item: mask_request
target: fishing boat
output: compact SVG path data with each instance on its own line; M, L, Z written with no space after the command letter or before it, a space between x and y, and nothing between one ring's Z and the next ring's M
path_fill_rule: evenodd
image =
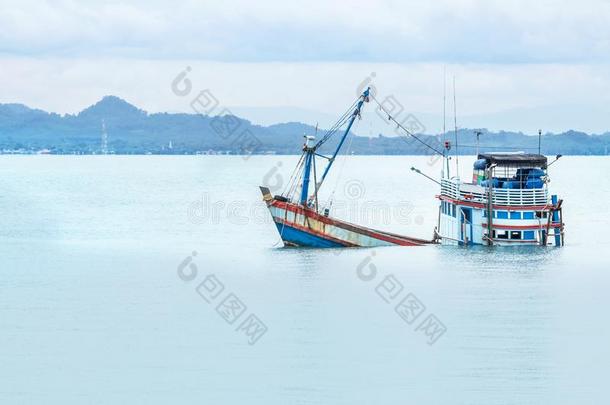
M457 142L457 123L455 133L455 151L456 175L450 176L451 142L444 141L444 148L430 145L402 125L367 89L348 109L331 129L318 141L312 136L306 136L301 155L289 188L285 194L273 196L267 187L260 187L263 197L285 246L314 247L371 247L396 245L417 246L433 244L514 246L519 245L547 245L564 246L564 227L562 211L562 200L549 192L548 185L550 181L548 168L559 159L561 155L549 164L545 155L537 154L518 152L477 153L471 182L462 181L457 172L458 163ZM426 148L444 158L440 181L414 168L411 169L440 185L438 223L430 240L422 239L376 230L330 217L328 208L320 209L318 198L319 191L363 106L372 98L381 111L387 114L387 118ZM331 157L322 155L319 150L346 123L346 127ZM316 162L317 157L327 161L322 174L318 179Z
M319 205L318 194L350 131L354 122L360 115L364 103L368 103L370 99L370 89L366 89L363 93L329 131L318 141L312 136L305 136L301 157L295 170L296 175L294 183L295 187L290 187L286 195L272 195L267 187L260 187L263 197L283 242L287 246L324 248L337 247L370 247L400 245L405 246L419 246L437 242L433 240L425 240L372 229L330 217L328 208L321 209ZM331 157L322 155L318 149L346 124L347 125ZM324 159L327 165L318 179L316 159Z
M561 155L549 164L546 156L539 154L498 152L478 154L477 159L474 163L472 181L463 183L458 176L451 177L449 171L449 159L446 159L440 184L438 226L438 239L444 244L471 245L545 245L564 246L564 227L562 211L563 200L550 193L548 185L550 181L548 167L559 159Z

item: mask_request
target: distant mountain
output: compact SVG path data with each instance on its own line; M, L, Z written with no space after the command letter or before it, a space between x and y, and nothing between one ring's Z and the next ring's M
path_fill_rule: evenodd
M31 108L20 104L0 104L0 153L35 153L41 151L58 154L95 154L101 152L102 126L103 121L108 141L108 152L120 154L178 154L215 153L300 154L304 134L313 135L317 132L313 126L296 122L281 123L268 126L253 125L250 121L234 116L208 116L193 114L148 113L115 96L106 96L97 103L74 115L61 115ZM572 131L559 134L545 134L542 138L542 152L549 154L607 155L610 144L610 133L595 135ZM411 137L387 136L380 134L372 137L353 136L346 152L357 154L429 154L430 150ZM490 132L482 128L479 147L481 151L498 150L514 150L537 151L538 137L512 132ZM458 132L458 150L460 154L473 154L476 150L476 138L472 129L463 129ZM420 139L438 149L443 149L443 139L429 135L420 135ZM321 152L329 152L340 138L336 135ZM454 148L454 134L447 134ZM326 131L319 128L318 137Z
M114 96L106 96L97 103L85 109L78 114L78 118L98 120L107 118L114 119L129 119L129 120L146 118L147 114L145 111L141 110L118 97Z

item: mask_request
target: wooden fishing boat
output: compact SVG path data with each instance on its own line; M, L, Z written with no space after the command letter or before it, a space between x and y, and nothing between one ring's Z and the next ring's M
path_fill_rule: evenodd
M261 191L280 235L285 245L290 246L323 247L369 247L399 245L406 246L418 246L432 243L432 241L409 237L372 229L331 218L317 212L314 208L291 202L282 196L272 196L268 188L260 186Z
M282 240L288 246L327 248L334 247L371 247L396 245L409 246L418 246L436 243L436 240L425 240L372 229L330 217L328 208L319 213L318 193L347 137L355 119L359 117L363 104L370 101L368 88L356 101L325 136L316 143L314 136L306 136L302 154L295 172L299 174L292 190L285 195L272 196L268 188L261 186L261 192ZM319 153L319 148L347 122L347 126L332 156L328 157ZM327 164L320 178L317 177L316 158L327 159Z

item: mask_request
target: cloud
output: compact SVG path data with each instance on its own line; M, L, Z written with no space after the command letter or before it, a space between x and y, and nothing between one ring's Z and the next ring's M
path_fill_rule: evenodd
M117 95L150 112L193 112L189 104L199 91L209 89L224 107L248 113L259 122L270 123L282 120L302 120L327 126L331 117L337 117L357 95L358 88L375 73L374 82L381 98L394 95L404 107L404 111L421 117L429 131L438 132L441 126L444 65L439 63L398 64L390 63L316 62L276 62L242 63L187 60L158 60L98 57L94 58L5 58L0 65L0 102L21 102L30 106L61 113L76 113L108 94ZM447 66L447 109L448 123L453 119L451 80L455 74L457 83L458 125L531 132L539 127L554 131L573 129L605 133L610 127L610 69L602 65L568 64L456 64ZM188 96L178 97L171 90L171 81L188 66L192 67L188 77L194 89ZM376 135L378 129L364 120L360 123L365 135Z
M90 2L60 1L51 3L27 1L3 3L0 7L0 51L6 55L55 56L95 56L167 59L190 59L241 62L304 61L397 62L501 63L574 63L610 61L610 4L602 0L568 1L504 1L440 0L433 2L405 1L323 1L291 2L260 0L255 2L238 0L227 2L186 1L182 2Z
M557 131L571 128L600 132L610 129L606 111L610 93L610 2L600 0L566 1L486 0L386 1L246 1L214 2L188 1L48 1L21 0L0 2L0 102L19 102L52 111L75 113L110 93L119 96L149 111L190 111L189 102L174 95L168 87L172 79L187 66L192 66L191 80L198 89L210 88L225 106L247 112L268 123L280 119L313 119L318 114L322 121L341 112L363 79L376 72L376 84L385 94L394 94L408 111L427 117L426 126L433 132L440 128L443 68L447 65L448 78L457 76L458 114L464 124L503 129L531 131L539 115L542 127Z

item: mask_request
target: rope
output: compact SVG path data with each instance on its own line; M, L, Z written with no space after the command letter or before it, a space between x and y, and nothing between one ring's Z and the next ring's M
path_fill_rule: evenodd
M287 210L284 210L284 219L282 222L282 227L279 233L280 235L280 237L279 240L272 246L275 247L280 243L278 242L283 242L283 234L285 226L287 219Z
M369 96L376 102L380 109L388 115L388 119L392 121L400 128L423 145L428 148L442 156L444 156L444 153L433 147L405 128L404 126L391 116L391 115L382 105L375 97L373 94Z
M342 161L334 187L329 198L328 205L329 210L332 206L332 205L334 198L335 192L339 185L339 183L347 161L347 155L345 155L345 157ZM353 137L350 137L348 147L345 149L347 153L350 149L353 141ZM355 127L357 127L360 121L356 121L355 123Z
M280 235L279 240L271 247L273 248L277 247L280 242L284 243L283 242L283 234L285 223L286 222L282 222L282 227L279 233Z
M296 190L297 185L298 187L297 181L297 177L300 170L301 170L304 163L304 158L305 154L304 154L300 157L299 161L296 166L286 187L287 187L288 192L282 194L292 200L293 195Z
M359 96L342 115L332 127L326 133L322 138L316 145L315 148L317 149L329 140L345 123L352 115L354 111L353 110L361 98Z
M351 116L353 112L353 108L355 107L360 98L356 99L331 128L324 136L316 145L316 150L320 146L324 144L337 130L341 128L347 119Z
M359 96L339 119L315 146L316 149L328 141L333 134L337 132L353 114L353 110L361 98ZM299 160L287 184L283 194L285 196L292 200L293 195L296 191L298 187L297 178L299 172L303 167L305 160L305 152Z

